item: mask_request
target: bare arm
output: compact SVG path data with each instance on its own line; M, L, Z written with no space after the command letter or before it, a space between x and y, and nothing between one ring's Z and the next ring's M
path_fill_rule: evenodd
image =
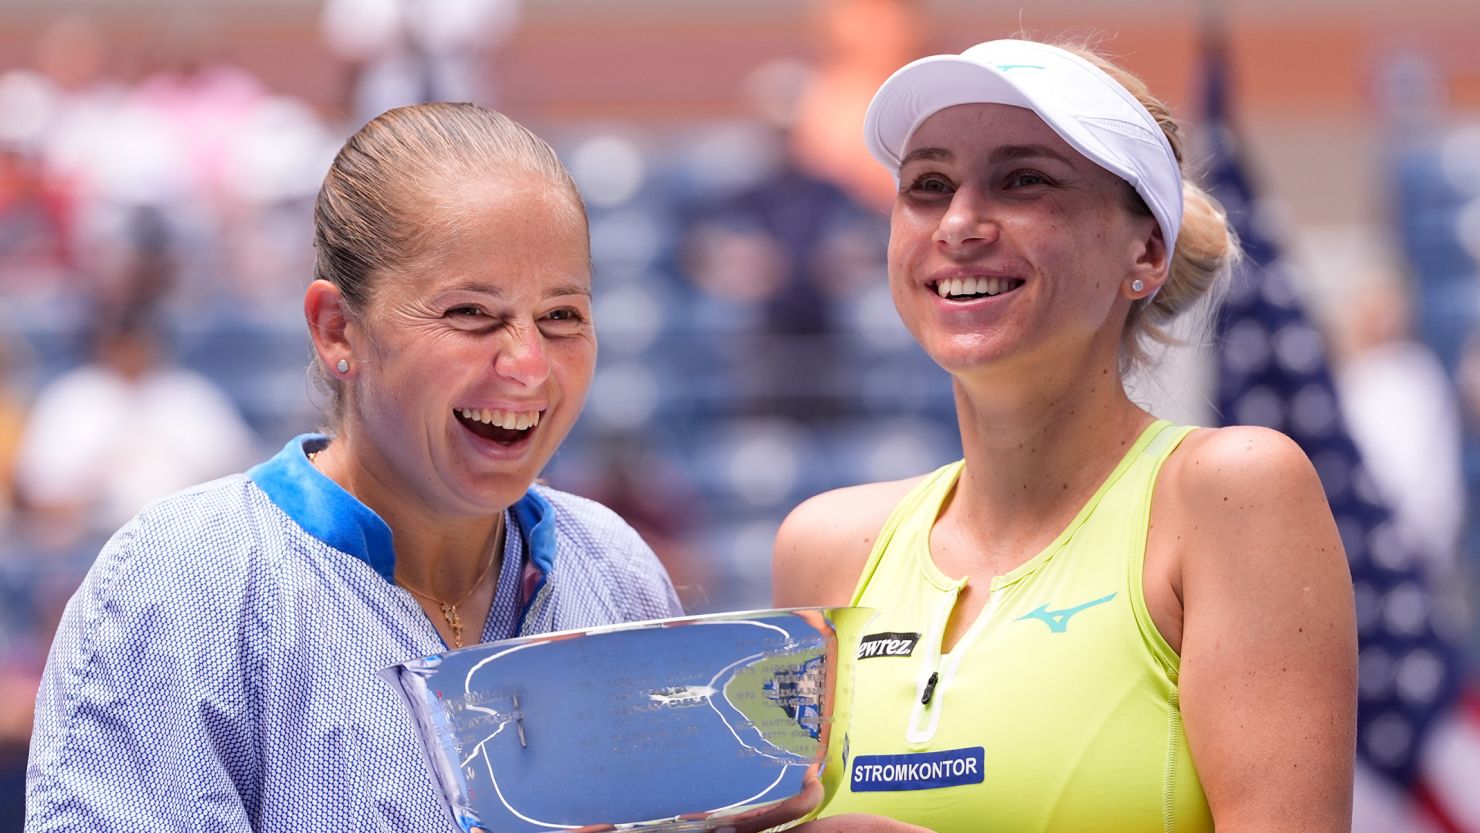
M1195 434L1176 455L1176 468L1165 482L1176 505L1172 527L1180 538L1180 581L1184 606L1179 689L1189 745L1220 833L1247 831L1346 831L1350 830L1356 707L1356 642L1352 585L1342 546L1317 475L1299 448L1284 435L1258 428L1229 428Z
M908 480L849 487L817 495L796 507L784 521L779 529L773 552L773 603L778 607L847 605L880 529L895 505L918 482L919 478Z

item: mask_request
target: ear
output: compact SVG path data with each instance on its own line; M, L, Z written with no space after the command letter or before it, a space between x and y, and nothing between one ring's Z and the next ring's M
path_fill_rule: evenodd
M1152 218L1147 233L1137 238L1134 244L1133 262L1122 287L1122 292L1133 301L1153 296L1168 279L1171 254L1168 250L1159 224ZM1132 288L1137 281L1139 288Z
M346 302L340 290L328 281L319 279L311 282L304 295L304 313L315 352L325 372L332 378L346 378L350 372L341 372L336 368L342 360L352 368L354 363L354 353L351 343L351 331L353 324Z

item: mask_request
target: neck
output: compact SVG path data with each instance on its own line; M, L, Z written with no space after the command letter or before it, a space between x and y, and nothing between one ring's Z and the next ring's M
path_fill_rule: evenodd
M950 512L964 527L1006 543L1041 537L1044 530L1060 530L1098 487L1153 418L1129 400L1113 361L1090 372L1036 373L1030 383L1008 384L1002 379L981 380L959 377L953 383L966 465L951 502Z
M403 537L396 526L392 525L396 543L396 575L399 582L413 587L442 601L453 601L463 597L490 574L496 574L502 560L504 529L501 516L459 537L440 530L432 534L417 534L423 530L417 524L403 524L409 533Z
M397 579L441 600L462 598L484 572L496 572L502 557L503 511L467 516L435 512L423 502L406 498L407 489L393 488L374 474L379 466L366 464L351 435L341 434L312 461L321 471L376 513L391 529L395 550L395 571Z

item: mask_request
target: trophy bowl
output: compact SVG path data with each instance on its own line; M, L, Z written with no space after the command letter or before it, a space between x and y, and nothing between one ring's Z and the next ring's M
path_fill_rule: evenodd
M459 830L489 833L566 830L756 831L813 814L827 799L823 775L833 719L846 715L852 701L852 671L861 629L874 614L870 609L848 607L752 611L669 619L531 636L468 647L397 664L381 671L409 706L430 771Z

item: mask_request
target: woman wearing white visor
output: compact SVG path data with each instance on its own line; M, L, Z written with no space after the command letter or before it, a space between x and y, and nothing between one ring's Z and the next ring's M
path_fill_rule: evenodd
M810 499L786 519L775 547L777 605L857 604L880 609L857 654L851 719L834 726L835 748L827 773L839 790L809 831L926 828L943 831L1336 831L1349 829L1355 734L1355 625L1350 580L1336 528L1313 468L1289 438L1260 428L1201 429L1170 425L1130 401L1121 372L1143 356L1139 346L1220 279L1237 252L1221 211L1201 189L1182 180L1180 138L1167 110L1137 79L1090 52L1003 39L910 63L882 85L865 119L872 154L899 177L889 248L889 282L898 312L917 341L952 377L965 459L917 479L842 489Z

